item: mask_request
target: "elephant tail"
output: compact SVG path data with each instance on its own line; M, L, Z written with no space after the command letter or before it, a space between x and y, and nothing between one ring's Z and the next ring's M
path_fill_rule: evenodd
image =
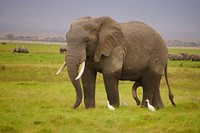
M169 98L173 106L176 106L175 102L173 100L174 97L170 88L169 82L168 81L167 68L167 62L164 70L166 82L168 89L169 94Z
M65 61L57 72L56 75L60 74L62 72L60 71L64 71L62 70L66 67L67 63Z

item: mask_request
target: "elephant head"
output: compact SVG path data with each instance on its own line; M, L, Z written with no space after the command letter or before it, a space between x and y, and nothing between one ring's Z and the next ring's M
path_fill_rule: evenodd
M14 52L19 53L29 53L28 49L27 49L23 47L21 48L22 47L17 47L16 49L15 47L12 53L16 53Z
M18 48L14 48L12 53L16 53L15 52L19 53L20 52L20 48L16 47Z
M81 75L83 73L86 59L93 60L96 62L100 62L101 57L104 56L109 56L111 52L117 45L121 43L123 36L123 34L120 27L118 23L112 19L108 17L93 18L89 17L84 17L73 22L70 27L69 31L67 33L66 38L68 46L68 52L67 50L66 60L62 67L57 74L58 74L63 67L67 64L67 68L70 79L76 91L76 100L73 106L74 109L78 107L80 104L82 100L82 91L81 87L80 82L78 79ZM78 69L80 65L80 64L84 64L79 74L78 73Z

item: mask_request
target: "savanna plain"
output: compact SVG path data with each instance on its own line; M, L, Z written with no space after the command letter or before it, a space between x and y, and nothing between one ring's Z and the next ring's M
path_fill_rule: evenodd
M119 88L120 99L121 103L126 102L127 106L122 105L113 111L108 110L106 100L107 102L106 93L101 74L98 74L96 89L96 108L92 109L84 109L83 101L80 107L75 110L71 109L75 99L75 91L68 77L67 70L65 70L59 75L55 75L55 74L63 62L66 54L60 54L59 52L60 44L50 44L52 45L43 44L7 43L6 45L0 45L0 133L57 133L89 133L93 132L102 133L138 133L142 132L153 133L200 133L200 62L186 61L168 61L168 77L177 107L173 107L169 100L167 86L163 76L162 78L160 88L163 101L165 105L165 108L151 112L146 108L138 107L132 97L131 88L134 82L126 81L120 81ZM185 52L191 54L200 54L200 49L194 48L169 48L169 53L178 53ZM13 48L23 46L29 49L30 53L26 54L12 53ZM138 94L141 101L142 96L142 88L138 88Z

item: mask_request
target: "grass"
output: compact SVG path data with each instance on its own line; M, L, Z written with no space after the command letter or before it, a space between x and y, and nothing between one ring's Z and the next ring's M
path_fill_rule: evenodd
M75 99L75 94L74 89L69 80L66 69L58 77L54 74L59 68L63 61L65 56L64 54L59 54L59 49L60 45L23 44L12 43L5 45L0 45L0 133L18 133L22 132L29 133L61 133L65 132L70 133L105 132L109 133L118 132L132 133L149 132L157 133L170 132L200 132L200 123L199 119L200 115L200 67L200 62L182 61L183 62L169 61L168 74L171 87L174 94L177 107L173 107L169 101L167 87L163 77L161 84L161 93L165 108L158 110L154 113L150 112L147 108L141 108L137 106L131 95L131 87L133 83L128 81L120 81L119 91L120 95L120 100L126 102L128 106L122 106L114 111L107 110L106 99L106 95L101 74L98 74L96 92L96 108L85 110L83 102L77 110L70 109ZM17 46L24 46L30 49L30 54L23 54L11 53L12 49ZM169 51L175 53L182 51L189 50L180 48L176 49L170 48ZM199 53L200 50L193 49L189 49L190 53ZM138 92L140 100L142 96L142 89L139 87Z
M191 48L193 47L189 48L185 47L181 48L174 47L170 47L168 51L170 54L177 54L182 53L195 54L200 54L200 48L199 47L197 48Z

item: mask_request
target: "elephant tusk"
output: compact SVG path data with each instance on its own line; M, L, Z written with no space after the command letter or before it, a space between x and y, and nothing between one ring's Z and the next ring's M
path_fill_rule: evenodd
M85 67L85 61L81 63L81 69L78 75L75 79L76 80L78 80L82 75L84 71Z
M66 67L67 63L65 61L57 72L56 75L60 74L61 71Z

